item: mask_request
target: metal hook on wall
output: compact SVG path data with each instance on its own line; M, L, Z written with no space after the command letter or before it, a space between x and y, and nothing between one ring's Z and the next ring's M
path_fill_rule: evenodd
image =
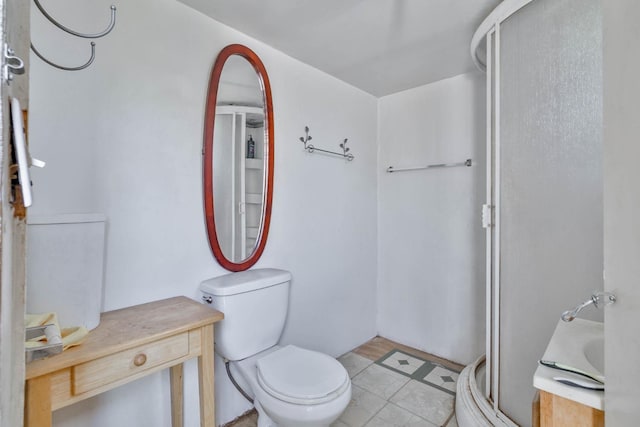
M109 24L103 31L96 33L81 33L73 30L61 24L52 17L43 7L38 0L34 0L34 2L42 14L53 24L60 29L74 36L84 38L99 38L103 37L111 32L115 26L116 16L116 9L115 5L110 5L111 15ZM45 58L35 47L32 42L30 46L33 52L42 60L46 63L56 68L67 71L78 71L86 68L92 64L95 58L95 42L90 42L91 54L89 60L81 65L73 67L61 66Z
M35 47L31 42L30 46L35 55L37 56L46 63L56 68L67 71L78 71L86 68L91 65L95 58L95 42L91 42L91 55L88 61L83 64L79 66L73 67L68 67L56 64L49 60L44 57Z

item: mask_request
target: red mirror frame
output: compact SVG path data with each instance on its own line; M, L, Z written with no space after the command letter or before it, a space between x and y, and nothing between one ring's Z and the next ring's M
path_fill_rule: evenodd
M271 89L267 73L263 63L253 51L244 45L233 44L224 48L218 55L214 64L210 77L205 111L203 145L203 195L206 225L209 243L214 256L221 266L228 270L236 272L248 269L255 264L263 253L266 244L270 224L273 187L274 147L274 124ZM268 141L265 150L266 161L265 168L265 191L262 224L256 245L251 255L240 263L233 262L226 258L221 249L216 232L215 223L213 187L213 143L214 128L216 113L216 104L220 78L226 60L233 55L238 55L244 58L253 66L262 85L265 117L265 137Z

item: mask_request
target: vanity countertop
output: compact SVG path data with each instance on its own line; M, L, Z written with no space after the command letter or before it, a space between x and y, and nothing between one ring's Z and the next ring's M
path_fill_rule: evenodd
M604 323L580 319L576 319L571 322L559 321L544 354L541 359L552 361L573 367L591 373L602 374L597 368L592 365L585 354L585 347L589 344L603 339ZM569 378L583 378L575 374L539 365L534 375L533 384L535 388L582 404L599 410L604 411L604 392L580 388L560 383L552 378L559 376Z

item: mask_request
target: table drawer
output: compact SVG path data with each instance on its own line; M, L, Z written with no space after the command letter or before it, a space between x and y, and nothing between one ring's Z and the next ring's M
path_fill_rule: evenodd
M189 351L189 340L188 331L181 334L140 346L78 365L73 368L72 379L72 394L77 395L86 392L155 367L187 355Z

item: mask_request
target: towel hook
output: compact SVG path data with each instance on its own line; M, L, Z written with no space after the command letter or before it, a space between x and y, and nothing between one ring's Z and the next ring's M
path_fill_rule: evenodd
M110 5L111 13L111 17L110 22L106 29L100 32L92 34L82 33L73 30L61 24L52 17L43 7L38 0L34 0L34 2L42 14L53 24L60 29L72 35L83 38L100 38L110 33L113 29L115 25L116 17L116 5Z
M30 46L35 55L37 56L46 63L56 68L67 71L78 71L86 68L91 65L95 58L95 42L90 42L91 50L91 55L88 61L80 66L72 67L68 67L56 64L49 60L44 57L35 47L32 42Z
M106 29L97 33L81 33L73 30L61 24L57 21L44 9L39 0L34 0L34 2L42 14L53 24L60 29L72 35L83 38L100 38L110 33L114 29L116 18L116 6L111 4L110 8L111 12L110 22ZM35 47L32 42L30 46L35 55L37 56L46 63L56 68L67 71L77 71L82 70L90 66L93 62L95 58L95 42L90 42L91 51L90 58L83 64L78 66L72 67L63 66L46 59Z

